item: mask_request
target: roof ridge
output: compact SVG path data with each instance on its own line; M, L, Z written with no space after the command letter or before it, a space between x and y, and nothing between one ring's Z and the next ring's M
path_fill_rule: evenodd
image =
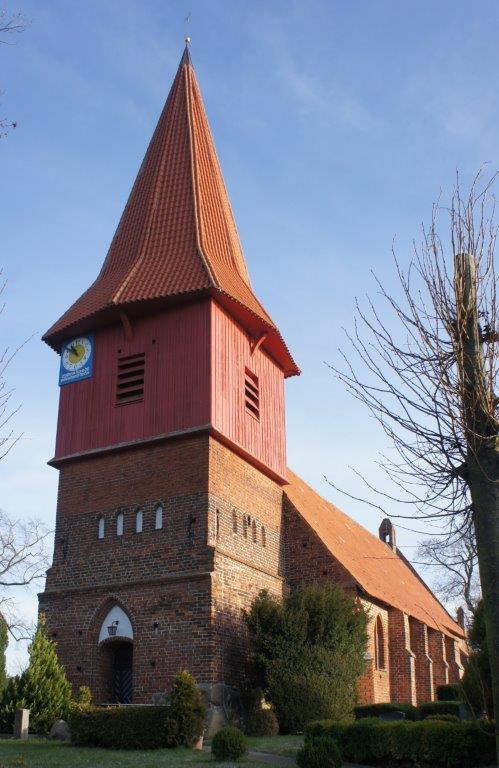
M198 252L201 259L215 288L221 289L220 282L216 275L214 267L209 261L202 247L200 232L199 203L200 194L197 165L195 161L195 146L194 129L192 117L192 85L190 78L186 78L187 116L189 130L189 142L191 173L194 207L195 223L196 243ZM186 44L186 49L184 53L187 61L187 66L192 68L190 53Z

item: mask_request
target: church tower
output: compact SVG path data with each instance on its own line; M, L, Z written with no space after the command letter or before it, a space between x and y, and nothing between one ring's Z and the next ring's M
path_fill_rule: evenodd
M242 613L262 587L282 595L282 489L286 482L284 379L299 372L278 330L253 292L189 53L186 49L102 268L94 283L45 334L44 339L61 357L59 413L55 455L50 463L60 472L54 556L40 605L72 686L89 685L97 702L151 703L181 668L189 669L201 683L235 685L244 677L245 637Z

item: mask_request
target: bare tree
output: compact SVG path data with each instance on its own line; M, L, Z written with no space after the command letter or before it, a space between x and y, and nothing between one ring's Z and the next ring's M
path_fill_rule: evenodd
M496 176L484 182L481 172L475 177L468 194L462 195L458 179L449 205L434 204L430 228L423 228L422 244L416 245L410 265L405 272L394 255L402 297L391 296L377 279L381 307L368 298L364 309L357 300L354 333L348 334L349 350L343 355L344 369L334 371L352 394L369 409L390 440L394 455L382 455L379 460L391 490L380 491L379 503L369 502L385 512L385 503L408 504L408 513L396 517L423 518L441 526L442 545L474 526L491 664L496 722L499 726L499 451L497 409L497 284L494 261L497 232L493 187ZM378 490L368 483L370 491Z
M27 23L23 15L20 13L9 14L6 9L0 9L0 45L12 44L12 37L21 33L26 29ZM17 126L16 122L0 117L0 137L5 136L10 129Z
M15 413L19 410L19 406L15 407L11 407L11 402L13 390L8 388L6 377L6 370L14 357L23 345L13 350L7 347L0 351L0 460L4 458L8 452L12 449L16 442L20 439L21 435L16 435L11 427L11 421ZM6 305L2 302L2 298L6 285L6 281L2 281L2 273L0 269L0 316L3 312Z
M464 601L469 621L473 615L481 594L478 571L478 564L476 542L473 530L471 526L461 533L450 536L443 547L441 537L427 538L420 543L417 553L417 559L420 565L430 571L433 576L433 586L434 590L444 603L460 603Z
M44 577L49 561L46 545L48 537L50 533L44 524L37 520L30 519L26 521L12 520L4 511L0 509L0 613L7 625L9 631L15 640L26 639L30 633L30 627L18 611L15 591L19 588L32 586Z

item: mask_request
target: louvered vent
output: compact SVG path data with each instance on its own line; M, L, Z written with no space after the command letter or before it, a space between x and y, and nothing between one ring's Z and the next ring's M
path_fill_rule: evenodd
M260 414L259 389L259 384L258 377L246 368L245 373L245 404L246 410L258 419Z
M139 354L131 355L118 358L117 388L116 393L116 404L124 404L137 401L142 399L144 394L145 354L140 352Z

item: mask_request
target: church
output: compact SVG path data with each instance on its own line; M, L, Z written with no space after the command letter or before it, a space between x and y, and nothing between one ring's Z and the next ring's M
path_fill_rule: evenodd
M324 499L286 466L284 380L301 373L279 330L253 291L190 55L187 47L98 278L42 337L60 356L60 398L55 454L49 463L60 472L53 560L39 604L73 687L89 686L95 702L152 703L168 690L173 675L187 668L208 691L234 690L244 682L249 647L243 615L262 588L279 598L301 583L332 582L351 592L369 611L369 646L359 687L360 702L425 701L435 698L436 685L459 680L467 650L462 621L454 621L397 548L394 526L386 518L376 537Z

